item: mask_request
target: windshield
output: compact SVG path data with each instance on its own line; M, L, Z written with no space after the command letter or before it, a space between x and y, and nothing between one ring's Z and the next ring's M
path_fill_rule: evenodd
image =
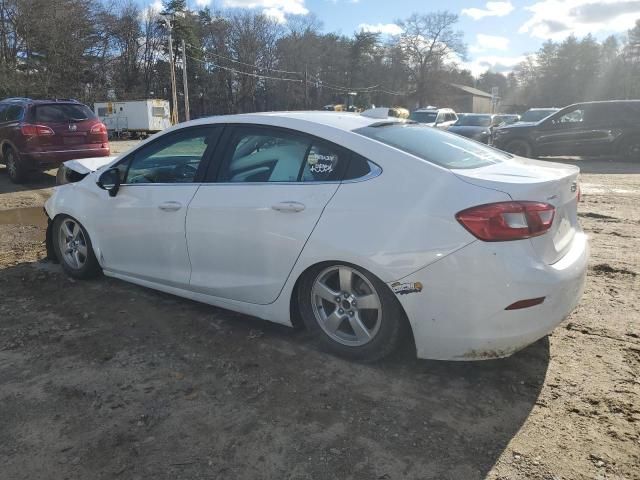
M370 126L354 130L354 132L381 142L448 169L470 169L500 163L511 157L507 154L462 137L434 128L417 124L394 123L381 126Z
M437 112L412 112L409 118L417 122L422 123L435 123L437 116Z
M556 109L542 109L540 110L529 110L523 114L520 121L525 122L537 122L543 119L556 112Z
M487 127L491 125L491 115L466 115L459 119L455 124L455 126L474 126Z
M90 109L84 105L78 104L47 104L43 105L36 105L34 108L34 114L35 122L41 123L72 122L84 121L91 118L95 118L95 114Z

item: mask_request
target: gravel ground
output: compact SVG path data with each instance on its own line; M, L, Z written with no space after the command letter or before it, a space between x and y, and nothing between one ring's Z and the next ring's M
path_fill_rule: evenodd
M0 169L0 470L1 479L268 479L639 479L640 469L640 164L566 159L583 168L580 218L591 239L592 254L586 291L580 306L553 334L508 359L473 363L417 361L410 348L377 365L364 365L343 361L315 350L304 331L297 331L106 278L88 282L71 281L58 266L44 261L42 205L54 182L53 171L40 175L26 186L12 186Z

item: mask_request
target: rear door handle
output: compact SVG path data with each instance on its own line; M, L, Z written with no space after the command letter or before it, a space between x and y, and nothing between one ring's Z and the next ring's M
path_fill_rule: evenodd
M163 211L176 211L182 208L182 204L178 202L174 201L168 201L161 203L158 207L159 209Z
M272 209L277 211L284 212L301 212L306 208L304 204L298 202L292 201L285 201L272 205Z

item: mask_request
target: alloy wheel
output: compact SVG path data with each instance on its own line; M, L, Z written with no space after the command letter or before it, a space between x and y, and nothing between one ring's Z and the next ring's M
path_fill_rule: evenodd
M17 167L16 163L15 156L11 150L9 150L6 154L6 167L10 178L15 178L17 175Z
M78 270L84 266L88 258L88 248L85 236L81 227L75 220L68 218L61 222L58 233L59 245L63 259L68 266L73 269Z
M338 343L349 346L361 346L371 342L380 329L382 317L382 304L378 293L373 285L364 275L354 268L342 265L334 265L323 270L316 278L312 286L311 295L312 308L317 322L326 335Z

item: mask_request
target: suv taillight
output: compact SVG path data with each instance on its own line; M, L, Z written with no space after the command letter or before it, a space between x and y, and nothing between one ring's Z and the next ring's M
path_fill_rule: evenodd
M101 122L96 124L90 129L90 133L93 134L107 134L107 129L104 123Z
M486 204L464 210L456 214L456 219L471 233L480 240L487 241L506 241L524 239L542 235L551 228L555 213L555 206L546 203L527 201L515 201Z
M21 127L21 131L24 136L50 136L54 135L54 131L50 128L44 125L24 124Z

